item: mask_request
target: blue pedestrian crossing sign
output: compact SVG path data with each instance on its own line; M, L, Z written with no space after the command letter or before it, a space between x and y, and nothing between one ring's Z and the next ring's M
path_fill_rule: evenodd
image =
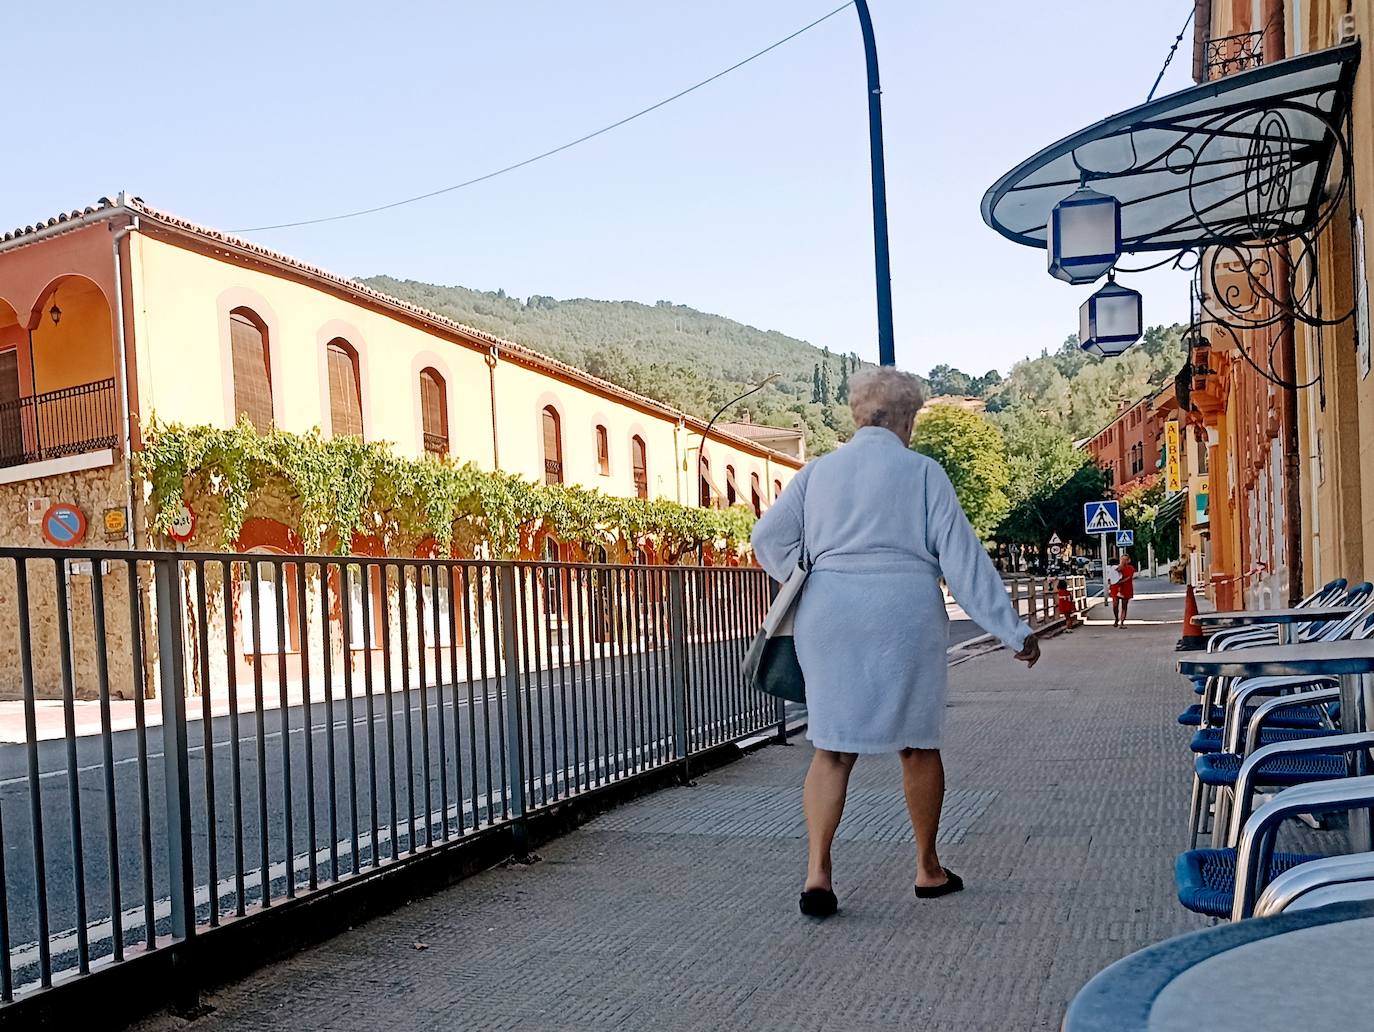
M1116 542L1119 547L1132 547L1134 544L1134 531L1130 529L1117 530Z
M1085 532L1089 534L1104 534L1120 530L1119 503L1115 499L1090 502L1084 504L1084 518Z

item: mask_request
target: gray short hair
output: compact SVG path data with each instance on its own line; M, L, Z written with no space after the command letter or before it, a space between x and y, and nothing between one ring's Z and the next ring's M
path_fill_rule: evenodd
M857 427L879 426L900 434L908 421L913 419L927 400L925 387L915 375L900 371L892 367L881 366L862 369L852 377L849 384L849 405Z

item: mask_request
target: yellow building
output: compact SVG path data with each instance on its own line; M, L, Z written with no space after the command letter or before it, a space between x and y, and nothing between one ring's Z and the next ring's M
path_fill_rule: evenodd
M741 505L761 514L803 465L802 431L737 424L712 429L701 452L706 423L511 342L483 333L304 263L121 197L0 236L0 545L167 548L173 542L148 532L149 508L135 462L150 422L230 428L246 417L257 427L387 442L404 457L442 456L537 482L576 485L614 496L718 507ZM48 563L28 587L38 693L52 695L60 683L59 588ZM247 574L235 568L232 599L241 656L276 650L273 566L258 566L259 609L249 614ZM303 537L277 498L254 498L233 546L240 552L303 553ZM78 695L93 691L93 579L89 567L68 576ZM574 548L539 532L525 543L524 558L659 561L648 542ZM128 616L109 618L106 636L116 694L132 682ZM18 694L16 620L0 623L0 697ZM287 652L299 654L297 601L316 612L324 602L315 565L307 601L289 584ZM222 524L208 498L186 543L190 549L219 550ZM204 640L220 649L227 624L212 571ZM109 614L128 612L128 577L107 573L101 584ZM356 534L343 551L376 556L399 547L379 536ZM0 563L0 606L15 600L15 567ZM430 555L432 540L402 544L403 555ZM52 520L59 505L72 506L69 529ZM706 562L739 561L706 548ZM251 625L261 628L263 645L251 646ZM374 614L382 604L382 589L374 585Z
M730 425L712 430L696 479L703 422L511 342L461 325L313 266L123 198L5 234L0 244L0 483L15 486L0 504L12 511L0 537L7 544L41 544L27 518L30 497L75 503L97 524L105 511L139 500L125 454L138 452L140 428L149 421L228 427L245 414L257 425L390 442L400 455L437 454L541 481L576 484L615 496L661 498L690 505L744 504L761 513L803 464L799 430ZM142 526L135 503L131 528Z

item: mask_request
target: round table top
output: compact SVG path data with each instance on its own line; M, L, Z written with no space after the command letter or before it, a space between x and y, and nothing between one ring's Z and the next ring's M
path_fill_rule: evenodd
M1334 605L1257 610L1225 611L1197 614L1195 618L1198 623L1260 624L1294 623L1322 621L1343 618L1355 612L1357 607Z
M1201 675L1252 676L1322 674L1327 675L1360 674L1374 672L1374 640L1361 639L1268 646L1230 651L1189 653L1178 660L1178 670L1185 676Z
M1369 1021L1368 977L1374 945L1374 900L1360 900L1226 924L1179 936L1129 955L1096 975L1072 1000L1063 1024L1063 1032L1192 1032L1204 1028L1246 1029L1255 1032L1309 1028L1359 1028ZM1318 989L1275 972L1321 972Z

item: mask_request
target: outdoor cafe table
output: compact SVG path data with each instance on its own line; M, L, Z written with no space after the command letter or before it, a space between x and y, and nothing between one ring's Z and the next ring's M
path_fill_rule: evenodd
M1062 1026L1064 1032L1196 1032L1200 1029L1242 1029L1252 1032L1301 1029L1362 1029L1370 1027L1369 971L1374 949L1374 900L1358 900L1222 925L1178 936L1125 957L1096 975L1072 1000Z
M1346 606L1311 606L1279 609L1227 611L1196 614L1195 619L1201 625L1215 624L1228 626L1251 624L1276 624L1279 644L1289 644L1292 639L1292 629L1295 624L1341 619L1356 611L1356 607Z

